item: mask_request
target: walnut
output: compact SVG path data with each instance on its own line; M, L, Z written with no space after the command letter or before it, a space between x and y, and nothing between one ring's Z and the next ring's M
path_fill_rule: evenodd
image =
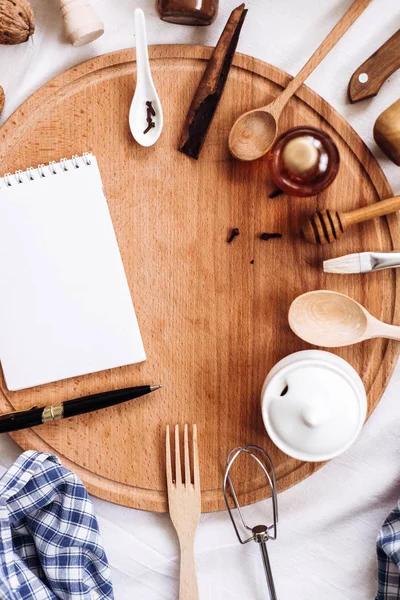
M29 37L33 34L35 26L33 10L28 0L0 0L0 44L18 44L27 41Z

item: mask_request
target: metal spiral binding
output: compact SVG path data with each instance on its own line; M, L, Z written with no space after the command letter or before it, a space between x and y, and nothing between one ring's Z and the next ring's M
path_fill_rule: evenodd
M16 170L14 174L10 173L6 173L2 179L0 176L0 193L3 188L11 187L16 184L21 184L25 182L34 181L37 175L39 179L51 175L56 175L62 172L68 172L70 166L75 169L79 169L82 165L89 166L92 164L91 157L91 153L86 152L81 156L77 155L73 155L71 159L63 158L58 163L55 161L50 161L48 165L43 164L39 164L37 168L29 167L24 171L20 170Z
M66 158L62 158L61 160L60 158L60 166L63 171L67 172L68 170L67 164L67 160Z
M91 165L91 161L90 156L91 158L91 153L87 152L84 152L82 158L87 167Z
M34 168L32 167L28 167L26 171L26 176L27 174L28 180L34 181Z

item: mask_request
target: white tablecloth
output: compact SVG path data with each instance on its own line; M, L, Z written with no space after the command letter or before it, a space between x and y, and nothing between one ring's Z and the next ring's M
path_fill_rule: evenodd
M376 586L375 538L382 522L400 495L399 437L400 413L399 399L400 371L398 367L385 395L354 446L343 456L333 461L302 483L280 495L280 525L278 541L268 544L279 600L373 600ZM149 43L201 43L214 45L231 10L238 0L222 0L218 19L212 27L200 29L167 24L160 21L155 10L155 0L92 0L106 25L106 34L91 45L76 50L64 41L57 0L32 0L37 17L37 28L33 40L21 46L0 48L0 83L6 91L7 100L1 123L30 94L55 75L84 60L100 54L134 45L133 9L139 5L146 10ZM135 511L94 499L105 547L112 567L116 600L151 600L178 598L178 543L168 516ZM346 89L350 75L373 51L400 27L400 9L398 0L375 0L307 82L347 118L378 158L388 177L395 193L400 193L400 169L391 164L376 147L372 135L372 127L377 116L400 96L400 71L392 76L376 98L352 106L346 100ZM350 4L349 0L248 0L249 12L242 31L238 50L265 60L291 73L295 74ZM268 597L258 547L254 544L239 547L226 513L202 515L196 539L196 560L201 600L261 599ZM4 434L0 439L0 474L16 458L21 450ZM255 518L264 509L261 503L248 509Z

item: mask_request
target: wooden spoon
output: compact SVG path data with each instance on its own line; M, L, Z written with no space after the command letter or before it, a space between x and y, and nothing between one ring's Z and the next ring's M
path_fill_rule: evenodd
M266 106L248 111L238 118L232 127L229 138L229 150L234 157L243 161L250 161L261 157L271 148L278 134L278 123L282 111L292 96L330 51L370 3L373 0L355 0L351 6L297 75L274 101Z
M296 298L290 306L288 318L290 327L296 335L308 343L319 346L332 347L339 347L349 345L373 338L381 337L400 341L400 326L386 324L372 316L364 307L348 296L337 292L325 290L319 290L306 293Z

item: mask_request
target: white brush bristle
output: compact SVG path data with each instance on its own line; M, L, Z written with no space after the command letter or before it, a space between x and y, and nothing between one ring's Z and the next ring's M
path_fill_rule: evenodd
M361 267L360 254L356 253L343 256L328 260L323 262L323 268L324 272L329 273L336 273L340 274L351 273L361 273Z

